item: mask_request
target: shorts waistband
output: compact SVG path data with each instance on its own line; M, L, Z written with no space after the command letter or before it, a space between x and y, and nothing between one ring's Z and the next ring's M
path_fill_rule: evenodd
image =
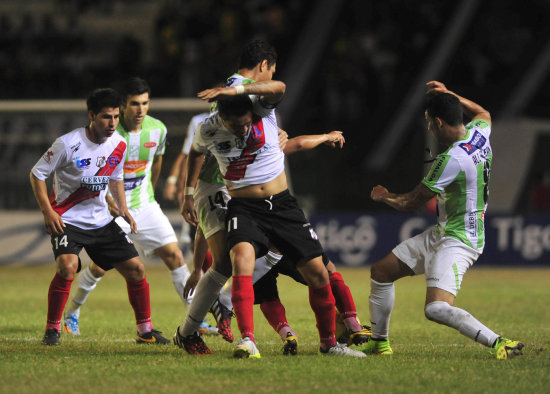
M289 189L287 189L283 191L274 195L263 197L254 198L242 197L232 197L230 201L234 200L237 201L248 201L252 202L257 201L262 201L266 200L275 201L286 198L291 195Z

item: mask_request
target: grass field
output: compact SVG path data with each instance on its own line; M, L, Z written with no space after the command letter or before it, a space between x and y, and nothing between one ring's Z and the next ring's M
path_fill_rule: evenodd
M54 271L53 263L47 266L33 267L0 267L0 392L215 392L313 392L332 393L336 392L467 393L506 392L537 393L550 392L550 269L472 269L466 276L456 304L467 310L498 333L508 337L520 339L526 344L524 356L504 361L494 359L486 349L450 329L428 321L423 317L424 277L406 278L396 284L396 305L392 316L391 337L394 356L386 358L372 356L361 360L323 357L318 354L318 340L313 314L309 307L306 288L285 278L280 279L280 292L290 323L300 336L299 356L282 356L280 339L265 321L258 307L255 308L256 337L262 360L237 360L231 358L231 345L216 337L207 337L206 342L214 353L210 356L191 356L174 346L138 345L134 343L135 331L133 312L128 302L125 283L117 272L109 273L92 294L81 312L81 337L62 336L62 345L54 348L40 345L45 323L47 290ZM170 338L185 313L173 289L168 272L163 266L148 266L154 326ZM368 323L369 269L341 269L354 295L360 319ZM237 334L236 321L232 330Z

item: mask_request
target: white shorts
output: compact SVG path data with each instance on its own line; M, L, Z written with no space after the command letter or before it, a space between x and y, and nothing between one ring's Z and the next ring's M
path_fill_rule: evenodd
M435 226L420 234L404 241L395 247L392 252L396 257L410 267L416 275L425 273L426 279L427 287L435 287L446 291L456 296L459 290L464 275L469 268L473 265L480 255L478 251L453 238L441 236L437 231Z
M116 217L116 222L128 235L130 239L141 247L146 256L152 256L155 250L170 243L177 243L177 238L169 220L163 212L157 202L153 202L141 208L133 209L129 209L130 213L136 222L138 233L133 235L129 225L122 217Z
M224 184L212 184L203 181L199 181L196 186L194 195L195 209L197 213L202 231L206 239L218 232L225 229L225 219L227 211L227 203L231 198Z

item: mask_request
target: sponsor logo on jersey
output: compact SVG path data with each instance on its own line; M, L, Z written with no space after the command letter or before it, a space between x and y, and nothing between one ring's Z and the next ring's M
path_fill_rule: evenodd
M432 181L437 177L439 176L439 171L441 168L446 159L444 156L440 156L437 160L437 161L433 166L431 171L430 172L429 176L428 181Z
M104 190L107 188L109 182L110 176L83 176L81 179L81 187L85 188L91 191L96 192Z
M215 148L218 152L223 153L227 153L231 149L231 145L230 141L225 141L219 142L213 141Z
M53 155L53 151L47 151L43 156L44 160L49 164L51 162L51 158Z
M128 157L132 157L138 155L139 155L139 151L140 149L139 145L130 145L129 150Z
M79 150L80 146L81 146L81 142L78 142L78 143L70 147L70 148L73 152L74 153Z
M91 158L87 158L81 159L81 158L77 156L75 159L76 163L76 167L82 169L87 168L90 166L91 162Z
M100 168L105 166L106 164L106 160L105 156L98 156L96 162L96 166Z
M115 167L120 163L121 159L119 156L109 156L108 160L107 161L110 167Z
M124 164L124 172L127 173L136 173L145 170L148 162L147 160L143 160L141 161L126 161Z
M154 142L150 141L152 142L147 142L142 145L146 148L152 148L156 146L157 144L158 143Z
M132 190L134 189L143 183L143 181L145 178L145 176L141 176L139 177L127 179L124 179L124 186L125 190Z
M473 154L476 151L483 148L483 147L486 143L486 139L482 134L477 131L475 131L471 139L466 143L462 143L458 145L469 155Z

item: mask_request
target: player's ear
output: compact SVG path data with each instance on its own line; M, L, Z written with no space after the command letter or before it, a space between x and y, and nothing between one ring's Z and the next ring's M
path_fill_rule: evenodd
M260 70L261 72L267 70L268 68L268 61L269 60L265 59L261 61L260 66Z
M441 129L443 127L444 123L444 122L440 117L436 117L435 119L436 123L438 129Z
M94 114L92 110L89 110L88 113L88 117L91 122L94 120Z

